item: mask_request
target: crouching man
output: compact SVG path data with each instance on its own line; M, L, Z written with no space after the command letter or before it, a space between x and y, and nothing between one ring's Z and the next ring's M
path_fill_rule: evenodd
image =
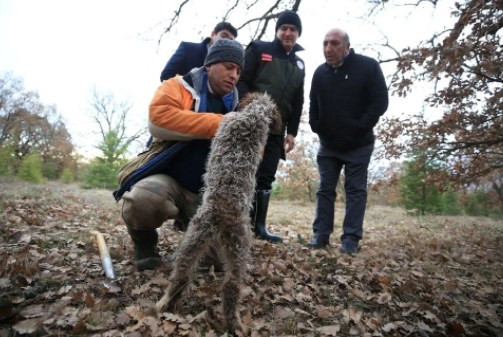
M236 110L238 99L236 86L244 65L244 50L241 44L235 41L222 39L215 42L211 47L205 59L203 67L193 69L183 77L179 76L163 82L156 92L149 108L149 130L154 139L148 151L140 156L138 167L121 182L121 188L114 193L116 200L123 199L122 215L134 245L136 270L155 269L161 261L157 246L158 238L157 230L167 219L177 219L184 223L188 223L199 205L206 160L210 150L210 143L225 113Z

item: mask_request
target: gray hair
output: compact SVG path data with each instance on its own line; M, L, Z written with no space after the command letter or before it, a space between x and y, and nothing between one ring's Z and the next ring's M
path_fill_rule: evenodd
M345 31L343 35L344 41L346 44L347 45L351 44L350 43L349 35L348 35Z

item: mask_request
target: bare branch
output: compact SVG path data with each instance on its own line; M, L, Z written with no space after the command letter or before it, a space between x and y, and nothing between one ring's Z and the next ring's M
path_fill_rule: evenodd
M416 7L420 5L423 2L427 2L431 3L435 8L436 4L437 6L438 0L419 0L415 3L410 3L400 4L396 6L412 6Z
M265 19L261 32L257 35L253 37L253 40L257 39L260 40L263 36L265 33L268 26L269 22L271 19L269 18L267 19Z
M490 82L503 83L503 78L499 78L491 77L487 75L482 73L481 71L469 66L465 64L463 64L463 68L464 68L468 71L473 74L481 77L484 78Z
M231 11L232 11L236 8L239 3L240 0L236 0L235 4L231 7L228 10L224 16L222 20L225 21L227 21L228 18Z
M240 25L236 25L238 31L247 26L257 23L257 27L252 35L252 39L259 39L264 36L270 21L278 17L281 11L289 7L293 11L297 12L301 4L302 0L255 0L248 4L243 0L234 0L221 19L224 21L230 19L232 13L235 12L240 5L245 4L246 12L258 4L267 4L272 2L272 5L262 14L248 20ZM168 25L164 30L158 40L158 44L159 46L163 37L170 32L179 21L185 5L192 0L183 0L179 5Z
M270 7L262 16L255 18L253 18L247 21L238 28L238 30L253 22L259 21L267 19L269 20L273 18L277 18L279 15L279 13L275 14L268 14L270 13L275 9L276 9L279 4L282 0L276 0L276 1L273 6Z
M302 0L295 0L295 2L292 6L292 9L291 10L295 12L297 12L299 8L300 4Z
M279 7L283 0L276 0L276 2L266 11L259 17L253 18L248 20L238 27L238 30L243 28L255 22L259 22L259 24L253 35L252 40L260 39L264 36L268 26L269 22L273 19L278 18L282 10L276 13L271 14L274 10L278 10ZM302 0L296 0L292 5L291 10L297 12Z
M381 64L386 63L399 61L402 58L398 57L395 57L397 58L384 59L380 59L377 61Z
M246 9L248 10L258 3L260 0L255 0L254 2L249 5L248 5Z
M280 15L278 14L273 14L271 15L265 15L263 16L250 19L237 28L238 30L243 28L248 25L254 22L264 20L269 20L273 18L276 18Z
M182 8L190 1L188 0L184 0L180 5L177 11L175 11L175 13L171 20L169 25L168 26L164 31L159 38L158 42L158 46L159 45L161 41L163 36L167 33L170 32L173 27L178 21L179 18L181 14Z

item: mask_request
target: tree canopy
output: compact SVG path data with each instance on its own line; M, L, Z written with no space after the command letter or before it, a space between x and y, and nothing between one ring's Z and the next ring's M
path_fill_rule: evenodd
M57 177L65 167L70 167L74 165L74 159L72 155L74 149L69 132L54 106L48 106L41 103L37 93L25 89L22 80L8 73L0 77L0 148L7 152L15 166L25 157L32 154L41 155L45 166L50 172L51 177Z
M398 71L392 82L393 93L400 96L408 95L417 81L431 81L436 83L436 90L426 99L430 106L441 109L445 112L440 119L431 122L427 127L426 136L418 146L432 148L431 157L445 161L454 180L468 182L496 171L501 172L503 165L503 61L502 53L503 1L471 1L458 2L453 13L457 19L454 27L434 36L429 40L418 46L405 49L396 59ZM403 154L397 146L402 140L399 135L417 132L421 126L416 116L406 116L406 118L388 119L381 130L383 139L388 146L390 156Z

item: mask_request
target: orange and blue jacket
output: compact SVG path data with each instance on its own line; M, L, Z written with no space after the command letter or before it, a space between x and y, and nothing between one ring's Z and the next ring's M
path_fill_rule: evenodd
M221 114L206 112L207 74L203 67L194 69L183 77L177 77L164 81L156 91L149 107L149 131L154 138L154 142L169 141L170 146L142 166L138 167L114 194L116 201L137 182L144 178L157 173L166 173L172 165L172 158L179 153L183 153L184 149L191 140L209 140L215 135L220 122L225 116ZM222 98L227 111L234 111L238 104L238 90L234 87L234 91ZM199 188L200 177L187 177L187 181L191 181L190 186L183 186L196 193ZM186 167L186 175L192 175L196 172L199 176L200 168L194 167Z
M203 68L195 68L188 74L183 77L180 76L164 81L155 93L149 108L149 131L154 138L164 140L173 140L177 141L195 139L211 139L215 134L223 115L214 113L200 112L205 110L204 97L200 94L206 91L204 77L206 73ZM232 93L224 97L224 102L227 106L229 111L234 111L238 103L238 95L235 88Z

